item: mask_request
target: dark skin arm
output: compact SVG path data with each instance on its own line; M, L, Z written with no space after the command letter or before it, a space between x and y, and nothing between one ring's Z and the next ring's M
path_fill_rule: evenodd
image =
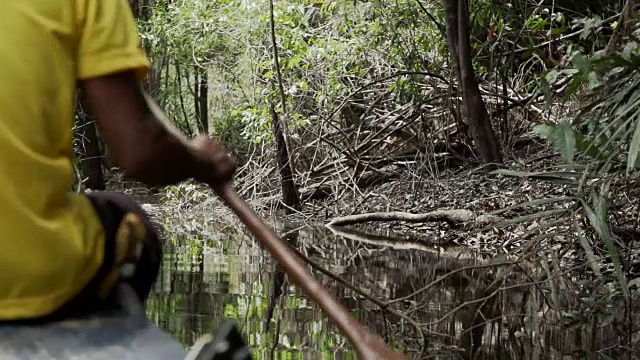
M143 93L132 72L128 71L81 81L80 86L89 99L91 113L116 165L123 169L126 175L149 186L162 186L174 184L191 178L215 187L229 182L233 174L233 163L221 145L204 136L192 141L187 139L170 125L164 114L151 98Z

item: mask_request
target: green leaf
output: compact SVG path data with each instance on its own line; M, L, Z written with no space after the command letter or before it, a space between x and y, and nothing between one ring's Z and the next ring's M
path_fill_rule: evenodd
M601 273L599 264L594 253L591 245L585 237L578 223L577 219L574 218L574 227L578 236L579 242L583 248L588 262L590 266L598 278L603 278Z
M604 201L602 196L594 192L593 194L594 200L596 207L597 212L592 209L583 199L582 204L586 212L588 218L590 222L600 237L601 239L610 238L611 234L606 219L606 215L602 215L603 209L602 201Z
M606 199L600 194L593 192L592 194L595 207L595 211L582 199L582 205L585 210L590 223L595 229L601 239L605 244L612 262L622 290L626 298L630 295L628 289L626 279L622 270L622 266L617 247L612 236L606 219L607 207Z
M547 72L543 79L544 80L549 84L552 84L556 82L558 77L558 76L562 73L556 70L549 70L551 71Z
M587 59L581 54L577 53L572 57L571 61L573 66L583 75L590 73L592 69Z
M632 169L638 168L638 156L640 153L640 121L636 121L636 126L635 131L629 146L629 151L627 167L627 176Z
M550 82L549 82L547 77L542 77L540 81L540 90L544 97L547 107L551 107L552 103L552 94Z
M548 123L546 124L541 124L534 126L533 130L542 138L550 142L554 147L564 158L568 163L572 163L576 152L576 132L569 124L565 123L552 124Z
M607 157L607 154L599 149L594 143L593 141L588 141L583 135L578 133L576 137L576 147L579 152L590 157L594 159L603 159Z

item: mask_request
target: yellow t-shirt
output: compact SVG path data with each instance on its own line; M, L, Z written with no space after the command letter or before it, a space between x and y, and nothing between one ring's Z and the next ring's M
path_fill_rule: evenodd
M135 69L139 79L143 78L150 65L140 47L138 33L127 0L9 0L0 3L0 172L0 304L0 320L37 317L48 314L69 300L81 290L95 274L103 259L104 233L96 213L86 197L68 193L72 179L72 137L73 103L77 81L127 69Z

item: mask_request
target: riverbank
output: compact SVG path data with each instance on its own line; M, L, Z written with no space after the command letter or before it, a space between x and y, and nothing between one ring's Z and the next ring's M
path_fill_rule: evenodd
M638 320L637 270L640 239L633 227L640 195L637 183L615 184L623 190L610 200L609 212L619 264L612 259L610 248L589 225L589 214L577 199L581 195L567 169L559 168L560 160L551 153L540 151L525 160L508 161L506 167L512 172L537 174L531 177L487 173L482 168L461 167L428 173L410 168L400 169L394 180L362 189L353 188L346 184L323 199L305 202L302 212L285 218L275 189L261 197L240 188L248 202L280 232L326 225L338 217L364 214L379 220L332 227L332 239L342 239L329 246L311 236L301 246L309 261L333 263L343 255L360 261L356 283L332 283L332 291L346 287L367 294L383 304L395 304L382 310L391 325L411 328L400 331L405 345L416 350L428 343L430 348L454 345L464 350L480 338L485 352L496 354L495 341L507 341L507 345L563 354L582 351L586 354L609 348L608 354L623 354L622 345L637 334L628 324ZM208 188L190 183L164 189L155 196L158 205L151 208L166 234L186 234L195 240L219 237L220 229L244 228ZM430 312L416 307L418 303L442 306L447 297L435 301L427 288L465 293L455 297L457 304L435 320ZM393 253L394 264L410 263L413 270L393 279L400 292L381 291L381 280L389 286L389 275L399 271L387 259ZM450 316L460 316L462 329L451 338L437 334L444 330L434 326ZM468 218L453 221L441 212L462 211ZM440 214L421 222L401 221L435 213ZM344 266L328 270L339 277L344 276ZM580 339L592 338L589 350ZM365 274L373 268L378 268L374 277ZM492 328L497 325L504 327L496 333ZM537 334L545 334L548 339L540 340ZM247 179L239 178L238 183L247 183ZM355 297L367 301L361 293Z

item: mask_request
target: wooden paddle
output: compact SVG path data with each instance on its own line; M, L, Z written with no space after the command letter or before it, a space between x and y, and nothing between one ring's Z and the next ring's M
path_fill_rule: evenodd
M222 185L214 189L227 206L232 209L238 217L254 235L259 241L276 259L298 286L302 288L338 326L354 346L360 358L365 359L377 359L386 360L405 359L404 355L388 348L380 337L369 332L359 323L353 317L311 274L303 263L281 238L275 234L273 230L268 227L235 192L230 185Z

